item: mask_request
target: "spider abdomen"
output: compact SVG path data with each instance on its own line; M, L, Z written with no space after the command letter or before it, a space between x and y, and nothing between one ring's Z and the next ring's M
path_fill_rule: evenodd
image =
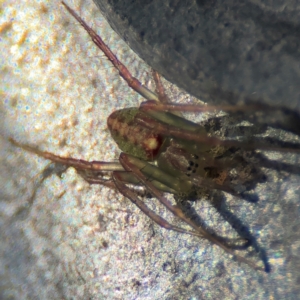
M144 127L139 124L135 121L135 117L139 111L138 108L126 108L114 112L109 116L107 121L107 125L112 137L122 151L129 154L146 161L155 160L160 151L161 146L164 140L164 137L156 133L152 130Z

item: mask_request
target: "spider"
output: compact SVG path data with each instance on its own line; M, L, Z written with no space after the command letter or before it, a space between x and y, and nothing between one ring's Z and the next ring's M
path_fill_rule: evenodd
M113 138L122 151L118 162L86 161L68 157L63 157L47 152L41 151L31 146L19 143L13 139L9 140L16 146L52 161L70 167L74 167L81 176L90 184L99 184L117 190L137 206L144 213L161 227L208 240L236 258L240 262L244 263L257 270L266 271L266 269L246 258L235 253L234 248L248 242L243 239L225 239L211 233L188 216L180 204L186 200L193 200L199 198L209 190L218 190L229 193L235 196L243 197L246 190L243 186L254 180L256 175L251 174L255 168L251 167L249 172L240 180L243 184L234 184L243 168L247 167L241 156L233 154L239 147L247 150L264 149L262 150L299 152L299 147L277 147L273 145L251 142L242 142L234 140L224 140L211 136L205 127L183 118L180 111L193 112L214 111L220 109L229 112L256 110L263 109L262 105L242 106L203 106L187 104L175 104L171 102L165 92L158 74L153 70L153 76L157 91L152 92L131 75L127 68L122 64L109 48L87 23L72 9L65 2L61 2L70 14L82 25L98 48L103 52L129 86L147 100L140 107L127 108L113 112L108 118L107 125ZM173 214L192 228L188 229L171 224L146 206L132 186L144 186L147 192L152 196L156 198ZM173 205L164 193L173 194L179 205ZM110 174L108 179L106 173Z

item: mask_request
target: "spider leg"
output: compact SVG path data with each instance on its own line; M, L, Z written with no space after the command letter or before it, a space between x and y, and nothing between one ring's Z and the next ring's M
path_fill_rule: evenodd
M190 219L184 215L183 211L177 206L173 206L171 202L157 189L155 187L151 182L147 180L146 176L143 174L139 168L135 166L134 162L135 158L131 156L121 152L120 157L120 162L124 168L126 170L133 173L145 186L153 196L154 196L170 211L177 217L187 224L189 225L197 231L201 237L205 238L210 241L214 244L222 248L223 250L232 255L239 261L247 264L253 268L257 270L264 271L264 268L256 265L256 264L242 256L238 255L232 250L222 243L219 239L212 235L203 228L200 227Z
M128 86L134 90L146 99L149 100L154 100L159 101L158 96L143 85L139 80L132 76L128 69L118 59L104 42L102 39L80 16L63 1L62 3L71 15L77 20L90 36L95 45L103 52L108 59L119 72L120 76L127 82Z
M216 111L237 112L245 112L263 110L277 110L277 107L270 107L266 105L261 104L235 105L205 105L193 104L171 103L173 102L165 103L159 103L151 101L146 101L141 104L141 108L142 107L144 111L152 110L156 110L168 112L174 112L176 111L183 112L181 111L194 113L199 112L212 112Z
M286 147L252 142L247 142L232 140L222 140L216 137L209 136L201 130L201 133L194 128L194 130L190 130L189 128L181 128L180 126L176 126L175 123L179 117L174 115L170 113L166 113L156 110L152 110L147 107L147 115L143 113L142 117L137 114L136 118L136 122L140 125L152 130L161 135L174 137L185 140L193 141L198 143L205 144L212 146L234 147L243 148L247 150L254 150L259 149L269 151L288 152L292 152L299 153L300 149L299 145L290 143ZM164 104L157 103L157 107L164 106ZM144 111L144 106L141 107L142 111ZM194 126L198 126L197 125L191 122ZM198 125L199 130L202 128Z
M90 184L101 185L106 187L110 189L117 190L116 186L113 180L111 179L106 179L101 176L104 174L97 174L97 176L89 175L82 171L77 170L78 174L87 182Z
M52 162L64 165L68 167L74 167L77 171L88 183L93 184L100 184L114 189L116 188L113 180L103 178L103 172L110 172L119 171L118 178L122 180L123 182L136 185L140 184L139 180L129 172L126 172L120 163L120 162L89 161L73 158L67 157L63 157L55 154L40 150L31 146L24 144L18 142L11 138L8 140L15 146L24 150L35 154L39 156L52 161ZM175 190L159 181L153 179L153 183L156 188L165 192L172 193L176 192Z
M202 234L195 231L191 231L171 224L163 218L161 217L150 209L147 206L144 202L139 199L136 193L126 186L124 182L118 178L118 173L120 172L113 172L113 179L116 186L123 196L127 198L133 203L144 213L151 219L160 226L168 230L171 230L200 237L204 237L201 235Z
M160 74L159 76L158 72L152 69L152 76L155 83L156 88L155 91L156 92L161 103L171 103L171 102L165 91L165 90L161 81Z
M48 152L44 152L30 146L19 143L12 139L9 141L16 146L30 152L37 154L37 155L56 163L60 163L69 167L74 167L85 180L91 184L100 184L113 189L119 190L123 195L131 200L135 204L148 216L161 226L167 229L200 237L202 236L199 232L184 229L168 223L165 219L156 214L147 207L138 197L135 192L126 186L126 183L131 183L135 184L139 182L137 178L133 176L131 172L125 172L123 167L118 163L111 163L95 161L90 162L72 158L62 157ZM90 175L84 171L91 171L96 173L100 171L113 171L112 180Z
M39 156L52 161L53 162L58 163L69 166L69 167L73 167L78 170L90 170L96 172L124 171L124 169L119 162L113 162L89 161L78 159L71 158L67 157L64 157L47 152L42 151L31 146L20 143L9 137L9 141L15 146L35 154Z

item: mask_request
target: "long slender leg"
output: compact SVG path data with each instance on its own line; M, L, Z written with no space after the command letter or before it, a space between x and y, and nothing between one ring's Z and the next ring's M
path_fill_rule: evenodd
M270 107L266 105L262 104L236 105L205 105L193 104L171 103L172 102L166 103L160 103L149 101L147 101L140 104L144 111L152 110L156 110L168 112L172 112L176 111L183 112L181 111L194 113L201 112L212 112L216 111L237 112L244 112L264 110L278 110L278 107Z
M77 171L83 178L86 181L90 184L92 184L101 185L106 187L110 189L117 190L117 188L113 180L111 179L106 179L101 176L101 174L96 176L86 174L85 172L81 172L77 170Z
M127 179L130 183L130 176L133 176L127 172L113 171L113 180L106 180L105 178L89 176L82 171L86 171L85 170L98 172L100 171L111 171L120 169L123 171L123 167L118 163L110 163L94 161L92 162L85 161L72 158L67 158L52 154L53 153L44 152L29 146L21 144L10 138L11 143L18 147L28 151L32 152L53 162L59 163L65 165L76 168L86 181L92 184L98 184L103 185L110 188L119 190L123 195L131 200L135 204L148 216L161 226L167 229L200 237L202 235L194 231L190 231L173 225L169 223L163 218L151 211L138 197L135 192L128 188L123 181ZM125 176L128 174L129 176Z
M139 180L134 177L130 172L126 172L122 166L119 162L90 161L67 157L63 157L52 153L42 151L38 149L28 145L20 143L11 138L8 140L15 146L24 150L35 154L46 159L50 160L55 163L59 163L68 167L74 167L77 171L85 180L91 184L98 184L107 186L107 187L115 189L116 188L113 180L106 179L100 176L104 176L103 172L114 172L118 171L120 173L118 177L121 181L135 185L140 184ZM165 192L171 193L175 193L177 191L170 187L154 179L153 183L155 187Z
M201 235L202 234L195 231L192 231L185 229L179 227L171 224L163 218L158 215L148 208L143 201L140 200L134 191L130 190L122 181L118 179L116 172L113 173L113 178L116 186L123 196L129 199L144 213L151 219L160 226L166 229L175 231L200 237L204 237Z
M132 76L128 69L122 64L109 48L103 41L101 38L80 16L63 1L62 3L68 11L82 26L90 36L95 45L105 54L108 59L119 72L120 76L124 79L131 88L137 92L146 99L159 101L158 96L143 85L136 78Z
M214 244L220 247L228 253L236 257L238 261L245 263L257 270L265 271L263 270L265 269L257 265L251 261L243 257L238 255L232 250L226 246L217 238L213 236L203 228L200 227L195 223L184 215L183 211L178 207L171 204L168 199L166 199L160 191L156 189L152 183L148 181L146 177L142 173L135 165L130 162L130 156L122 152L120 156L120 161L124 168L128 171L132 172L145 186L153 196L154 196L170 211L176 216L196 230L203 237L210 241Z
M152 70L152 76L155 83L156 88L155 90L158 95L158 97L160 101L160 103L167 104L172 104L171 100L170 99L166 93L164 87L162 83L161 78L158 72L154 70ZM178 116L182 116L182 114L178 109L177 111L173 111L172 113ZM156 104L159 104L157 103L159 102L155 101ZM153 102L151 101L146 101L149 102Z
M126 172L122 166L119 162L90 161L67 157L64 157L47 152L42 151L38 149L28 145L20 143L11 138L10 137L10 142L15 146L24 150L35 154L39 156L52 161L52 162L61 164L67 167L74 167L77 171L88 183L93 184L97 184L105 186L112 189L116 189L115 182L111 179L104 178L105 174L114 172L118 172L118 177L122 182L131 184L136 185L140 184L139 180L129 172ZM162 191L170 193L175 193L176 191L170 187L166 185L161 182L154 179L153 182L154 186Z
M90 170L96 172L124 171L124 169L119 162L112 162L90 161L59 156L48 152L44 152L28 145L22 144L18 142L11 138L10 137L10 142L17 147L21 148L27 151L34 153L39 156L52 161L58 163L69 166L69 167L73 167L78 170Z
M247 142L231 140L222 140L216 137L212 137L205 134L201 134L198 132L194 132L180 128L180 127L163 123L158 121L152 117L147 117L144 113L141 119L137 114L136 121L137 123L158 133L164 136L170 136L182 139L196 142L204 144L213 146L236 147L241 147L247 150L254 150L259 149L268 151L289 152L294 152L299 153L300 149L299 144L288 143L286 147L252 142ZM151 115L151 110L147 110L147 114ZM159 107L164 104L158 104ZM169 117L173 114L170 114L166 117ZM166 122L168 120L165 118ZM173 124L172 120L170 120Z
M158 95L158 97L161 103L171 103L171 102L169 98L166 93L160 78L160 76L157 71L153 70L152 71L152 76L155 83L156 89L157 90L155 90Z

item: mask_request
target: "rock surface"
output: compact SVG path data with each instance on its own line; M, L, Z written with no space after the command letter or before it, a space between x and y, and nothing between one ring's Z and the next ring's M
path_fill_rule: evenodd
M276 113L272 118L268 118L264 123L299 133L296 128L300 127L299 115L300 107L300 42L299 38L300 20L300 3L292 0L286 1L279 0L269 1L254 0L244 1L199 0L188 2L178 0L131 1L101 0L94 0L111 25L143 60L158 71L167 79L185 90L189 93L209 103L247 104L256 102L286 109L284 118ZM255 118L255 122L263 121Z

